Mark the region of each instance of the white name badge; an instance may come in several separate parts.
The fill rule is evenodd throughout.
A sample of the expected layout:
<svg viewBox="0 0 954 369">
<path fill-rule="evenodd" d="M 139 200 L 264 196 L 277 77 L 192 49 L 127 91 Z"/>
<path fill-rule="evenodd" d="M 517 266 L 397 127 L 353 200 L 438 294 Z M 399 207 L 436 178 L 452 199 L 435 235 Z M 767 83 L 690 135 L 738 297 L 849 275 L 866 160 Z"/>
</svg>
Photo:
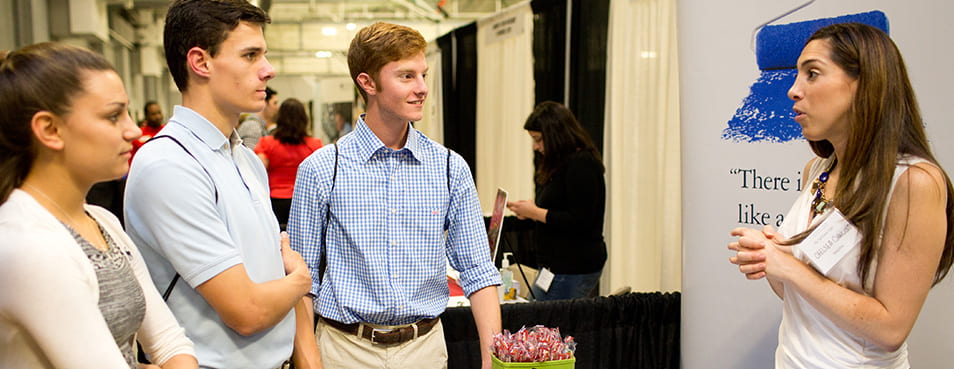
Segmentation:
<svg viewBox="0 0 954 369">
<path fill-rule="evenodd" d="M 542 268 L 539 273 L 537 278 L 534 284 L 538 287 L 545 292 L 549 292 L 548 291 L 555 275 L 547 268 Z"/>
<path fill-rule="evenodd" d="M 847 221 L 838 209 L 834 209 L 818 226 L 814 231 L 799 244 L 799 248 L 819 272 L 826 274 L 860 242 L 862 237 L 860 233 L 854 225 Z"/>
</svg>

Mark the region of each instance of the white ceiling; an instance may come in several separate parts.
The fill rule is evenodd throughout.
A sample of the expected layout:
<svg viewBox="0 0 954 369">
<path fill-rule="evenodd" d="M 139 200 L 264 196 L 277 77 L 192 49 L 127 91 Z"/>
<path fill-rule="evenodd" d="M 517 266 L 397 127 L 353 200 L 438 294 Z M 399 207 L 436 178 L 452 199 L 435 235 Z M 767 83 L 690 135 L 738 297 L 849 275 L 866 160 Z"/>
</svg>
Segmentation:
<svg viewBox="0 0 954 369">
<path fill-rule="evenodd" d="M 269 47 L 269 59 L 281 75 L 309 75 L 328 76 L 348 74 L 345 56 L 350 41 L 358 29 L 377 21 L 387 21 L 409 26 L 418 30 L 429 41 L 470 22 L 488 16 L 521 1 L 514 0 L 348 0 L 259 0 L 259 5 L 268 11 L 273 23 L 266 27 L 266 37 Z"/>
<path fill-rule="evenodd" d="M 356 0 L 253 0 L 268 11 L 275 22 L 291 21 L 296 22 L 321 20 L 319 21 L 350 22 L 364 20 L 418 20 L 436 22 L 467 19 L 472 20 L 497 12 L 510 5 L 519 2 L 518 0 Z"/>
<path fill-rule="evenodd" d="M 348 75 L 345 56 L 351 40 L 358 29 L 377 21 L 386 21 L 405 25 L 418 30 L 428 41 L 432 41 L 456 28 L 498 12 L 524 0 L 249 0 L 267 11 L 272 21 L 266 28 L 266 38 L 269 49 L 268 57 L 278 73 L 284 75 L 338 76 Z M 171 0 L 125 0 L 130 2 L 132 13 L 141 13 L 138 23 L 162 25 L 166 8 Z M 156 38 L 154 42 L 161 43 L 161 25 L 159 29 L 151 29 L 146 36 Z"/>
</svg>

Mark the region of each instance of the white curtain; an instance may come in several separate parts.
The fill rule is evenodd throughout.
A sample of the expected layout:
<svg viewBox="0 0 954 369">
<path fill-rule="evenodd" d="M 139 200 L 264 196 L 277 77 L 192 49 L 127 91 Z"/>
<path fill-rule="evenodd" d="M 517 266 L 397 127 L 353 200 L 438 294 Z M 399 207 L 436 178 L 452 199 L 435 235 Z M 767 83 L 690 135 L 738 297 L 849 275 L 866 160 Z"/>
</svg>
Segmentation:
<svg viewBox="0 0 954 369">
<path fill-rule="evenodd" d="M 476 184 L 482 208 L 487 215 L 491 212 L 497 187 L 508 190 L 511 199 L 532 199 L 533 193 L 532 141 L 522 127 L 534 104 L 534 90 L 532 56 L 533 15 L 528 1 L 509 8 L 489 18 L 478 21 L 477 41 L 478 71 L 476 114 Z"/>
<path fill-rule="evenodd" d="M 612 0 L 608 44 L 607 98 L 604 154 L 606 162 L 608 195 L 606 232 L 609 257 L 603 276 L 603 294 L 624 286 L 631 286 L 634 291 L 672 291 L 681 289 L 681 186 L 680 133 L 676 12 L 676 0 Z"/>
<path fill-rule="evenodd" d="M 441 51 L 436 42 L 429 42 L 426 54 L 426 62 L 429 68 L 427 74 L 426 82 L 429 92 L 425 102 L 423 120 L 414 123 L 415 128 L 419 130 L 431 139 L 439 143 L 443 143 L 443 103 L 442 84 Z"/>
</svg>

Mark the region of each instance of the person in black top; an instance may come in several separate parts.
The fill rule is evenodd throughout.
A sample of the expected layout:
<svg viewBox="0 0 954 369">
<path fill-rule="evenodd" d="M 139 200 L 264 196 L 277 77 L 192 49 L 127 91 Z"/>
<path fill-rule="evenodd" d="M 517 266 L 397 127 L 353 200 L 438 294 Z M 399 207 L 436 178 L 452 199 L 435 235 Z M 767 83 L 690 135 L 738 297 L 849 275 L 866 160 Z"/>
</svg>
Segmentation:
<svg viewBox="0 0 954 369">
<path fill-rule="evenodd" d="M 541 276 L 533 286 L 533 294 L 537 300 L 549 300 L 568 299 L 588 296 L 599 280 L 607 255 L 603 234 L 603 226 L 606 195 L 603 163 L 599 152 L 570 110 L 558 102 L 547 101 L 539 104 L 527 119 L 524 128 L 534 140 L 536 201 L 524 200 L 508 202 L 507 207 L 521 219 L 535 220 L 535 237 Z M 549 285 L 545 282 L 551 273 L 553 278 Z"/>
</svg>

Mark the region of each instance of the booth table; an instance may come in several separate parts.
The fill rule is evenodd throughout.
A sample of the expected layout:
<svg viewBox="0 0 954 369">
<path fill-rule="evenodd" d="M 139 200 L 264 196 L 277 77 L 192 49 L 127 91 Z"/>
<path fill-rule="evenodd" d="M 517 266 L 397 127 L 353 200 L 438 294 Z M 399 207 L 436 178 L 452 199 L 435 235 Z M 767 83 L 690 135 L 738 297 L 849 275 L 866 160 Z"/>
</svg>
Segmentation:
<svg viewBox="0 0 954 369">
<path fill-rule="evenodd" d="M 656 293 L 631 293 L 627 295 L 501 305 L 503 328 L 515 332 L 524 326 L 541 325 L 552 328 L 560 328 L 560 334 L 573 336 L 577 342 L 576 369 L 648 368 L 679 368 L 680 348 L 680 338 L 681 297 L 680 292 Z M 478 337 L 470 307 L 449 307 L 441 317 L 448 351 L 448 369 L 480 368 L 480 352 Z"/>
</svg>

